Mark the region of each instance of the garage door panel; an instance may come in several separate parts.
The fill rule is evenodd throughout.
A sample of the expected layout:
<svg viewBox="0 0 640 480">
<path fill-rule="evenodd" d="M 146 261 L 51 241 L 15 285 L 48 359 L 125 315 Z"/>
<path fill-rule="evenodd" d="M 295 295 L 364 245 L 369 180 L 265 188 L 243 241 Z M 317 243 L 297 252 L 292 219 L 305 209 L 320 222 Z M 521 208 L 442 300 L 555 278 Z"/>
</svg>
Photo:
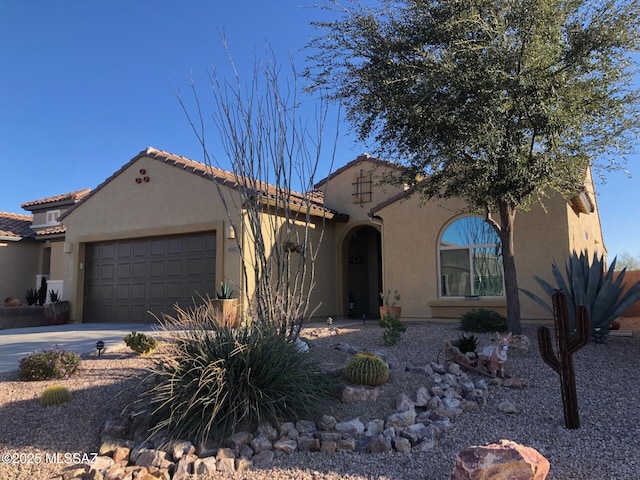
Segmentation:
<svg viewBox="0 0 640 480">
<path fill-rule="evenodd" d="M 205 233 L 93 244 L 87 244 L 85 282 L 84 321 L 120 322 L 153 321 L 150 311 L 159 316 L 164 312 L 173 315 L 175 304 L 185 307 L 193 305 L 194 299 L 199 302 L 201 297 L 215 296 L 216 247 L 215 232 Z"/>
</svg>

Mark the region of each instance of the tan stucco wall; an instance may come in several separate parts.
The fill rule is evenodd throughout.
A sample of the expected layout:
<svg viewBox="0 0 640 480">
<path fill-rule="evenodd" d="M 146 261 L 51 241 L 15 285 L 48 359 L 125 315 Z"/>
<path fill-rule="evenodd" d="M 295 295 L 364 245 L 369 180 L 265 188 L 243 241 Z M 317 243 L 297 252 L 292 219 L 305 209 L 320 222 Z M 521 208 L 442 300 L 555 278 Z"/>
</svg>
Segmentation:
<svg viewBox="0 0 640 480">
<path fill-rule="evenodd" d="M 49 245 L 51 250 L 50 267 L 50 280 L 63 280 L 65 272 L 65 254 L 63 253 L 64 245 L 64 240 L 60 239 L 61 240 L 54 240 L 50 241 Z"/>
<path fill-rule="evenodd" d="M 378 213 L 383 222 L 384 289 L 399 289 L 402 295 L 403 318 L 423 318 L 438 317 L 457 318 L 463 311 L 475 308 L 486 308 L 506 313 L 505 300 L 500 298 L 472 300 L 440 298 L 440 287 L 438 281 L 438 244 L 440 236 L 449 224 L 464 214 L 465 203 L 459 200 L 433 200 L 420 207 L 418 198 L 411 198 L 403 202 L 396 202 L 385 207 Z M 517 214 L 514 243 L 519 287 L 542 294 L 533 278 L 534 274 L 551 281 L 551 263 L 554 258 L 564 258 L 569 248 L 569 237 L 567 223 L 567 202 L 559 196 L 555 195 L 545 200 L 545 208 L 536 205 L 528 212 L 521 211 Z M 548 314 L 540 307 L 523 294 L 520 294 L 522 319 L 538 320 L 548 318 Z"/>
<path fill-rule="evenodd" d="M 227 239 L 229 221 L 218 192 L 213 182 L 191 173 L 147 157 L 141 157 L 98 189 L 63 220 L 67 228 L 66 241 L 69 245 L 69 253 L 64 254 L 65 274 L 65 297 L 70 298 L 72 321 L 82 320 L 82 306 L 84 278 L 85 243 L 216 230 L 217 252 L 216 281 L 227 280 L 240 286 L 240 259 L 235 240 Z M 222 187 L 230 203 L 238 196 L 229 189 Z M 141 177 L 140 169 L 144 169 L 149 182 L 136 183 L 136 178 Z M 237 214 L 233 219 L 236 225 L 241 225 Z M 218 286 L 212 286 L 212 292 Z"/>
<path fill-rule="evenodd" d="M 36 276 L 39 272 L 39 264 L 41 244 L 34 242 L 17 242 L 0 240 L 0 284 L 0 300 L 13 295 L 23 303 L 27 303 L 24 297 L 25 290 L 36 288 Z"/>
<path fill-rule="evenodd" d="M 304 263 L 304 282 L 298 284 L 305 296 L 311 291 L 306 315 L 320 318 L 330 315 L 335 315 L 337 300 L 335 292 L 335 266 L 333 246 L 335 225 L 334 221 L 316 216 L 310 217 L 309 229 L 305 227 L 305 213 L 300 213 L 290 218 L 294 226 L 290 241 L 294 243 L 307 244 L 306 254 L 307 258 Z M 260 216 L 261 220 L 263 238 L 268 242 L 265 246 L 265 256 L 275 262 L 273 243 L 268 241 L 276 235 L 279 244 L 286 240 L 285 226 L 288 220 L 281 214 L 275 215 L 273 208 L 266 208 Z M 244 231 L 243 248 L 247 269 L 248 301 L 252 301 L 255 291 L 255 276 L 252 268 L 255 251 L 253 247 L 254 241 L 251 229 L 245 226 Z M 292 279 L 297 274 L 302 275 L 303 269 L 299 262 L 301 258 L 299 253 L 293 252 L 290 256 Z M 274 272 L 277 271 L 277 266 L 273 264 Z M 311 259 L 315 254 L 317 261 Z M 305 229 L 308 236 L 305 240 Z M 245 215 L 245 222 L 249 219 Z M 275 281 L 275 274 L 271 277 Z"/>
<path fill-rule="evenodd" d="M 589 169 L 585 182 L 585 186 L 587 194 L 594 203 L 595 211 L 590 213 L 579 213 L 567 203 L 567 214 L 569 229 L 570 251 L 585 252 L 591 257 L 595 254 L 599 256 L 605 255 L 605 261 L 607 252 L 604 242 L 597 203 L 597 198 L 591 172 Z"/>
</svg>

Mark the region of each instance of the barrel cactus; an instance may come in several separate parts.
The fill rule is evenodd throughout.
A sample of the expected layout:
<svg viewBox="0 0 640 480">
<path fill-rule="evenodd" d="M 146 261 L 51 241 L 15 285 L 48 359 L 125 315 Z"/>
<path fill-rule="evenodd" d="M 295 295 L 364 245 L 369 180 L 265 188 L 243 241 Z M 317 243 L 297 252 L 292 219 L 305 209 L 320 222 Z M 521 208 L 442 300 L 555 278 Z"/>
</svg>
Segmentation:
<svg viewBox="0 0 640 480">
<path fill-rule="evenodd" d="M 389 377 L 389 368 L 383 359 L 373 353 L 367 352 L 362 352 L 354 355 L 346 365 L 344 373 L 347 380 L 352 383 L 366 385 L 377 386 L 386 383 Z"/>
<path fill-rule="evenodd" d="M 65 387 L 61 385 L 54 385 L 45 389 L 41 395 L 40 399 L 42 406 L 47 406 L 60 404 L 68 402 L 71 400 L 71 394 L 69 390 Z"/>
</svg>

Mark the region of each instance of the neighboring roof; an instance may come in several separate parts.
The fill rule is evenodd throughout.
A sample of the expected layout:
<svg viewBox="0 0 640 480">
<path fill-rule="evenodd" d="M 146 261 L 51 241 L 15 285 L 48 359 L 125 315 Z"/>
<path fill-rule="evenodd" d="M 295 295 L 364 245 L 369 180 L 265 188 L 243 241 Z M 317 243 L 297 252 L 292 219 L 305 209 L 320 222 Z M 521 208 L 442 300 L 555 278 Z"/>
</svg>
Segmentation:
<svg viewBox="0 0 640 480">
<path fill-rule="evenodd" d="M 33 218 L 31 215 L 17 214 L 5 212 L 0 212 L 0 237 L 3 237 L 7 239 L 14 239 L 17 241 L 23 238 L 33 238 L 34 236 L 33 232 L 30 227 L 32 223 Z"/>
<path fill-rule="evenodd" d="M 71 192 L 36 200 L 23 203 L 21 207 L 27 210 L 41 209 L 52 204 L 62 204 L 77 203 L 87 196 L 92 191 L 88 188 L 86 189 L 78 190 Z"/>
<path fill-rule="evenodd" d="M 211 166 L 174 154 L 151 147 L 147 147 L 129 161 L 97 187 L 88 194 L 78 203 L 62 214 L 60 219 L 64 218 L 85 201 L 90 198 L 139 159 L 144 157 L 151 158 L 201 177 L 206 178 L 232 189 L 238 189 L 239 185 L 234 173 Z M 305 206 L 308 199 L 317 213 L 333 214 L 338 213 L 325 207 L 322 192 L 313 191 L 308 194 L 291 191 L 289 200 L 292 205 Z M 259 193 L 272 200 L 278 199 L 278 188 L 273 185 L 259 182 L 256 186 Z"/>
<path fill-rule="evenodd" d="M 326 177 L 314 185 L 314 189 L 318 189 L 328 181 L 333 178 L 345 171 L 361 163 L 367 162 L 375 165 L 376 166 L 382 166 L 391 168 L 399 170 L 402 169 L 401 165 L 391 162 L 375 158 L 366 153 L 360 155 L 355 159 L 331 173 Z"/>
</svg>

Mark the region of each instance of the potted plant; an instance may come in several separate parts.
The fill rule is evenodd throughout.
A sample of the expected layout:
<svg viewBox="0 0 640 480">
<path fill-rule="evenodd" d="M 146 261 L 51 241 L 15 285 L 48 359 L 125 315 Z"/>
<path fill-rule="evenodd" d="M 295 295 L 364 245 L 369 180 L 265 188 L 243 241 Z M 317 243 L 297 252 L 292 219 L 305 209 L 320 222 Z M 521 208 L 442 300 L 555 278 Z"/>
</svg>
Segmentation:
<svg viewBox="0 0 640 480">
<path fill-rule="evenodd" d="M 49 297 L 50 303 L 44 304 L 44 313 L 45 319 L 48 325 L 59 325 L 68 323 L 70 316 L 70 305 L 68 301 L 63 301 L 57 291 L 49 290 Z"/>
<path fill-rule="evenodd" d="M 237 309 L 237 299 L 234 298 L 234 292 L 230 285 L 225 282 L 221 282 L 221 288 L 216 294 L 216 300 L 213 301 L 214 311 L 219 325 L 232 328 L 235 327 L 238 320 Z"/>
<path fill-rule="evenodd" d="M 397 305 L 401 298 L 398 290 L 395 290 L 393 294 L 392 294 L 391 290 L 387 290 L 386 295 L 384 292 L 380 292 L 380 296 L 382 300 L 383 305 L 379 307 L 380 314 L 380 318 L 385 318 L 383 317 L 389 316 L 396 319 L 396 320 L 400 318 L 401 314 L 401 307 Z"/>
</svg>

